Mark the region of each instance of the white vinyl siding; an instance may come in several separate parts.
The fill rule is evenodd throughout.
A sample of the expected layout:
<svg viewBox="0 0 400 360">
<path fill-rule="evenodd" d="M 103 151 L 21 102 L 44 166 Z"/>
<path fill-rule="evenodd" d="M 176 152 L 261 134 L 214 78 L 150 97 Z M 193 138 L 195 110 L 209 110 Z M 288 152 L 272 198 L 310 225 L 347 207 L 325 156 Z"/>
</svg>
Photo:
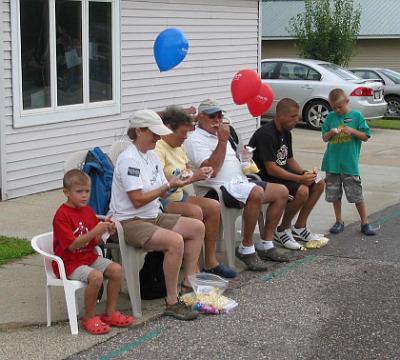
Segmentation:
<svg viewBox="0 0 400 360">
<path fill-rule="evenodd" d="M 256 128 L 257 121 L 250 116 L 246 106 L 237 106 L 233 104 L 230 92 L 230 82 L 236 72 L 246 68 L 257 69 L 258 59 L 258 32 L 259 6 L 257 0 L 160 0 L 154 1 L 120 0 L 121 54 L 121 114 L 17 129 L 13 128 L 12 116 L 11 59 L 11 29 L 9 0 L 6 0 L 3 21 L 4 32 L 3 37 L 4 41 L 5 113 L 6 158 L 5 171 L 7 180 L 5 192 L 7 199 L 60 187 L 63 173 L 63 161 L 72 152 L 99 146 L 107 150 L 112 143 L 120 138 L 125 131 L 129 114 L 142 108 L 150 108 L 158 111 L 171 104 L 177 104 L 186 107 L 198 104 L 204 98 L 215 98 L 225 107 L 242 137 L 247 140 Z M 178 27 L 184 32 L 189 42 L 189 51 L 185 60 L 176 68 L 164 73 L 159 72 L 153 57 L 153 42 L 158 33 L 168 27 Z"/>
</svg>

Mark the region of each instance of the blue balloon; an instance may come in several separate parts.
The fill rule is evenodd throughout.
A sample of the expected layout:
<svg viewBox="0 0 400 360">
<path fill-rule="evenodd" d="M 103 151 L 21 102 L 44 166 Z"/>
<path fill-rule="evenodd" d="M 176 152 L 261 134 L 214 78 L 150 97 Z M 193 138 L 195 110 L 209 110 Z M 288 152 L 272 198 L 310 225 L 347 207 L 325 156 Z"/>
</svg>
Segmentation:
<svg viewBox="0 0 400 360">
<path fill-rule="evenodd" d="M 189 48 L 189 44 L 184 34 L 180 29 L 174 28 L 169 28 L 159 33 L 154 43 L 154 48 L 153 48 L 155 60 L 160 71 L 167 71 L 173 68 L 183 61 L 187 54 Z"/>
</svg>

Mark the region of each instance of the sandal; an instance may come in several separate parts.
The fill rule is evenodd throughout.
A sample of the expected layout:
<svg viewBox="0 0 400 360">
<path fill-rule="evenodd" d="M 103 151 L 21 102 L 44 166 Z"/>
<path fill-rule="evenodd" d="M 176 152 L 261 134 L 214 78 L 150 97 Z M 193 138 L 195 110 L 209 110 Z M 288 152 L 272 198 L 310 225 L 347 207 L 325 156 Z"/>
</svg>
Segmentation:
<svg viewBox="0 0 400 360">
<path fill-rule="evenodd" d="M 111 316 L 103 315 L 100 318 L 104 323 L 110 326 L 119 327 L 127 327 L 131 325 L 135 322 L 135 318 L 133 317 L 124 315 L 117 311 L 114 311 Z"/>
<path fill-rule="evenodd" d="M 109 325 L 103 322 L 99 316 L 95 316 L 87 320 L 81 320 L 81 326 L 89 333 L 93 335 L 99 335 L 108 333 L 111 329 Z"/>
</svg>

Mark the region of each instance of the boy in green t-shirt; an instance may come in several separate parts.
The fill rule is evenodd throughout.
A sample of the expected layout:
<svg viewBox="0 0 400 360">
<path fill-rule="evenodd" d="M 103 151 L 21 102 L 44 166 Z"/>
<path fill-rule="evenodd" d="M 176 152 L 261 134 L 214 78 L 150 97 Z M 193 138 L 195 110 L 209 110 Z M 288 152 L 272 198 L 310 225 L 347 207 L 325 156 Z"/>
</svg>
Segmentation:
<svg viewBox="0 0 400 360">
<path fill-rule="evenodd" d="M 322 163 L 322 170 L 326 172 L 326 201 L 333 203 L 336 220 L 335 224 L 330 228 L 330 233 L 341 233 L 344 229 L 344 223 L 342 219 L 341 208 L 341 200 L 344 189 L 348 202 L 355 204 L 361 219 L 361 232 L 367 235 L 376 235 L 376 230 L 368 222 L 365 203 L 363 198 L 361 180 L 359 173 L 359 159 L 362 141 L 367 141 L 370 137 L 370 129 L 362 114 L 358 111 L 349 109 L 349 100 L 342 89 L 333 89 L 329 95 L 329 101 L 333 111 L 329 113 L 322 127 L 322 136 L 324 141 L 329 142 Z"/>
</svg>

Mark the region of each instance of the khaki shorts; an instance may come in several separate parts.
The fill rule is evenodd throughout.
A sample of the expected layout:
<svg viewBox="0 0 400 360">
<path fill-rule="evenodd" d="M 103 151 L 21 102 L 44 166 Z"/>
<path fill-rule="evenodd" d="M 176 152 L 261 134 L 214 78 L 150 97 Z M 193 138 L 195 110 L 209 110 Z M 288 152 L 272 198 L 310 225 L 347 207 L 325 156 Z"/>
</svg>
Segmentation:
<svg viewBox="0 0 400 360">
<path fill-rule="evenodd" d="M 343 188 L 347 199 L 349 203 L 359 203 L 363 201 L 362 187 L 361 182 L 361 178 L 358 176 L 354 176 L 342 174 L 331 174 L 327 173 L 325 178 L 326 186 L 325 192 L 326 194 L 326 202 L 334 202 L 342 199 L 343 192 Z"/>
<path fill-rule="evenodd" d="M 172 230 L 180 218 L 180 214 L 171 214 L 161 213 L 157 218 L 151 219 L 146 219 L 136 218 L 120 221 L 124 231 L 125 242 L 128 244 L 137 248 L 143 248 L 144 244 L 151 238 L 155 231 L 161 228 L 165 229 Z"/>
<path fill-rule="evenodd" d="M 68 279 L 81 281 L 87 283 L 88 281 L 88 277 L 90 272 L 94 270 L 97 270 L 103 273 L 104 273 L 108 266 L 113 263 L 112 261 L 106 258 L 100 256 L 90 265 L 84 265 L 80 266 L 73 271 L 69 277 L 70 278 Z"/>
</svg>

